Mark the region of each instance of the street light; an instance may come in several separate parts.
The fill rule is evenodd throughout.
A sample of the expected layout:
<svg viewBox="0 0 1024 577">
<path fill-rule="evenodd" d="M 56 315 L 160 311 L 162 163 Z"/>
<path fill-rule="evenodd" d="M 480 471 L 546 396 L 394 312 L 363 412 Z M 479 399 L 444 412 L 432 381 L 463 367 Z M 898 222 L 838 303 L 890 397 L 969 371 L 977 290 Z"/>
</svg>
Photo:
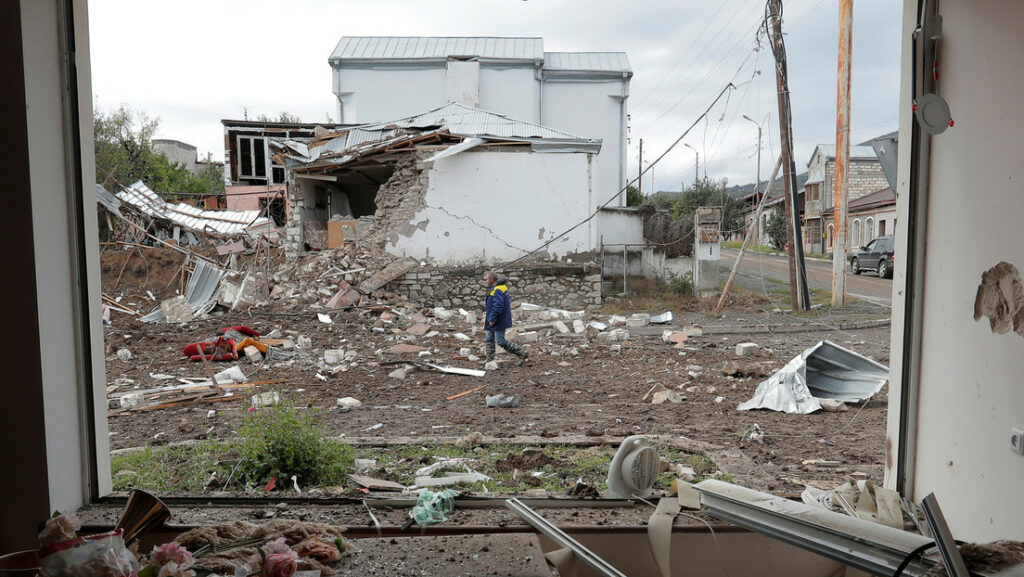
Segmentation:
<svg viewBox="0 0 1024 577">
<path fill-rule="evenodd" d="M 761 149 L 762 129 L 761 124 L 744 114 L 743 118 L 755 124 L 758 128 L 757 164 L 756 173 L 755 193 L 754 197 L 755 201 L 755 206 L 760 204 L 760 179 L 761 157 Z M 753 223 L 755 229 L 759 234 L 761 231 L 761 227 L 759 215 L 755 210 L 755 215 L 758 221 Z"/>
<path fill-rule="evenodd" d="M 695 152 L 695 178 L 694 182 L 695 186 L 699 178 L 699 153 L 697 149 L 687 143 L 683 143 L 685 147 L 689 148 Z"/>
</svg>

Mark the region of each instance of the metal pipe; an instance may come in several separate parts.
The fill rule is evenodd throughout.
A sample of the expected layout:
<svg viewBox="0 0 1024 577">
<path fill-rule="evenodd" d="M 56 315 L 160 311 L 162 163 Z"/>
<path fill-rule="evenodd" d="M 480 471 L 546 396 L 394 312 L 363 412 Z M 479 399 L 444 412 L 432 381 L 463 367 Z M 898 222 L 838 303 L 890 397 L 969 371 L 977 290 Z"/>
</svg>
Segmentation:
<svg viewBox="0 0 1024 577">
<path fill-rule="evenodd" d="M 535 512 L 517 499 L 513 498 L 506 501 L 506 506 L 514 512 L 535 529 L 560 545 L 572 551 L 576 558 L 601 575 L 611 577 L 626 577 L 626 575 L 606 561 L 592 552 L 560 529 Z"/>
</svg>

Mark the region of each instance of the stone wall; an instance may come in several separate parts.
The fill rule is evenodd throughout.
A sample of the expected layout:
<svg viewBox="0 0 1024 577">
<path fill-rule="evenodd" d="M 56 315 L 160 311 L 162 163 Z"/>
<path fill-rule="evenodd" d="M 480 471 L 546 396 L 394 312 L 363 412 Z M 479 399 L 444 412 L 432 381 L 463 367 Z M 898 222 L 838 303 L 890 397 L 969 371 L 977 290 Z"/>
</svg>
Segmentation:
<svg viewBox="0 0 1024 577">
<path fill-rule="evenodd" d="M 596 266 L 552 264 L 537 264 L 506 270 L 510 294 L 514 307 L 523 302 L 569 310 L 576 310 L 601 305 L 601 284 L 600 271 Z M 463 308 L 470 311 L 483 309 L 486 296 L 486 287 L 482 279 L 485 269 L 481 267 L 438 268 L 422 267 L 388 284 L 387 290 L 415 299 L 422 297 L 424 306 L 442 306 L 446 308 Z"/>
</svg>

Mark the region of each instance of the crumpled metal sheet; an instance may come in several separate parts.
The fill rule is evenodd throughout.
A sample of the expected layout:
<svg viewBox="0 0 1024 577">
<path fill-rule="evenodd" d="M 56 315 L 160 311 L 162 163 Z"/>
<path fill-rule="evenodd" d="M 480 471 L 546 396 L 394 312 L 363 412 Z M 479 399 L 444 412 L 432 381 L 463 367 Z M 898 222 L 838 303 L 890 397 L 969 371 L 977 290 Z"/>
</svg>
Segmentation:
<svg viewBox="0 0 1024 577">
<path fill-rule="evenodd" d="M 738 406 L 738 410 L 767 409 L 794 414 L 809 414 L 822 408 L 818 399 L 835 399 L 847 402 L 858 402 L 874 396 L 888 381 L 890 371 L 886 366 L 827 340 L 823 340 L 803 352 L 766 380 L 759 384 L 752 398 Z"/>
<path fill-rule="evenodd" d="M 226 275 L 226 271 L 204 260 L 198 260 L 186 286 L 186 298 L 195 315 L 203 314 L 210 311 L 217 303 L 213 298 L 222 279 Z M 141 322 L 160 322 L 166 318 L 162 310 L 159 306 L 157 309 L 141 318 Z"/>
</svg>

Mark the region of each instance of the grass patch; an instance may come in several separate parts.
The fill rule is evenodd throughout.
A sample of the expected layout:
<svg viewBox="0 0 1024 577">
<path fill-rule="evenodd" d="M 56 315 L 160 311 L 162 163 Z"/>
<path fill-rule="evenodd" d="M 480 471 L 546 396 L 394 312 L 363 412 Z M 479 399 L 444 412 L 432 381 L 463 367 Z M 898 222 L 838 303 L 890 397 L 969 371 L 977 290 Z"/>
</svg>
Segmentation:
<svg viewBox="0 0 1024 577">
<path fill-rule="evenodd" d="M 343 465 L 317 483 L 300 483 L 304 491 L 319 487 L 346 485 L 348 472 L 354 472 L 351 459 L 376 459 L 379 468 L 366 475 L 412 485 L 415 481 L 415 471 L 440 459 L 463 458 L 469 468 L 490 476 L 492 480 L 481 483 L 464 483 L 451 486 L 456 489 L 482 493 L 517 494 L 530 490 L 540 489 L 552 494 L 565 495 L 572 483 L 580 480 L 600 491 L 607 490 L 606 475 L 617 447 L 607 445 L 584 447 L 569 445 L 535 446 L 500 444 L 464 450 L 451 444 L 407 445 L 384 447 L 353 447 L 326 440 L 327 450 L 344 453 Z M 137 488 L 158 493 L 220 490 L 230 475 L 228 490 L 240 490 L 264 483 L 240 477 L 238 470 L 241 457 L 237 445 L 208 442 L 186 447 L 148 447 L 142 452 L 112 458 L 115 491 L 126 491 Z M 657 447 L 658 453 L 673 464 L 680 463 L 696 471 L 698 481 L 712 476 L 718 467 L 706 456 L 671 447 Z M 655 489 L 668 489 L 673 478 L 672 473 L 662 473 L 655 485 Z M 287 490 L 291 485 L 286 471 L 277 484 Z M 206 483 L 216 471 L 215 487 L 207 488 Z"/>
<path fill-rule="evenodd" d="M 626 291 L 624 291 L 621 277 L 615 279 L 606 294 L 602 296 L 602 305 L 598 312 L 605 314 L 628 314 L 638 311 L 647 312 L 651 311 L 682 310 L 693 309 L 698 301 L 693 295 L 692 273 L 687 273 L 667 281 L 661 278 L 631 277 L 626 278 Z M 624 296 L 619 296 L 624 292 L 628 293 Z"/>
</svg>

